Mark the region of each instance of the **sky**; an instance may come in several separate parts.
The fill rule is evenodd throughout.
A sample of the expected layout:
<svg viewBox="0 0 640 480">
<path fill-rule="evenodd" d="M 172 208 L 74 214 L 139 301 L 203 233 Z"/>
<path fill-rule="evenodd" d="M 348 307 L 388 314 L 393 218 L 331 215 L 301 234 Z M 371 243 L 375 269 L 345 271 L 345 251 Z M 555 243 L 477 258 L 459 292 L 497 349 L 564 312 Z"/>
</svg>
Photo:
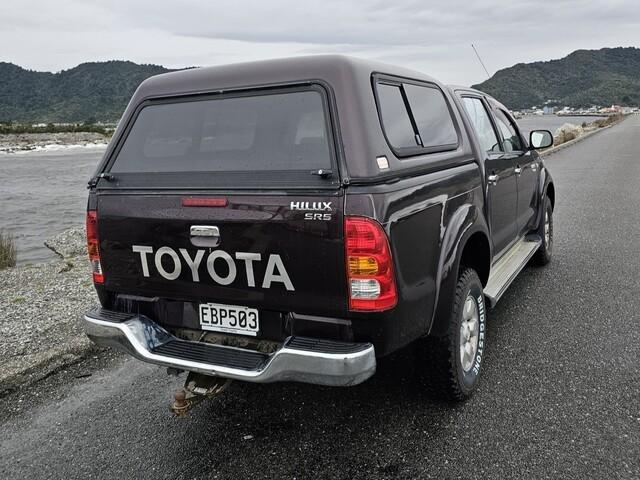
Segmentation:
<svg viewBox="0 0 640 480">
<path fill-rule="evenodd" d="M 517 63 L 562 58 L 574 50 L 621 46 L 640 46 L 640 5 L 638 0 L 537 0 L 453 0 L 434 2 L 427 0 L 326 0 L 319 2 L 300 0 L 270 0 L 254 1 L 232 0 L 4 0 L 0 6 L 0 61 L 11 62 L 32 70 L 57 72 L 87 61 L 125 60 L 163 65 L 172 68 L 215 65 L 270 58 L 327 53 L 339 53 L 378 60 L 420 70 L 446 83 L 469 85 L 483 81 L 487 77 L 470 46 L 474 43 L 490 74 Z"/>
</svg>

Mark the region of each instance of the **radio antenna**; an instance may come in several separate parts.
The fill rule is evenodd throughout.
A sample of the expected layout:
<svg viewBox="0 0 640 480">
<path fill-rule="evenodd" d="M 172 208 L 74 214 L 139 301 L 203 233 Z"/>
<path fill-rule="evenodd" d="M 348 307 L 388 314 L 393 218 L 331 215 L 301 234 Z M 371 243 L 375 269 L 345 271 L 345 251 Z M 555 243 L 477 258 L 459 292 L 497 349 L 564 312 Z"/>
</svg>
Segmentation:
<svg viewBox="0 0 640 480">
<path fill-rule="evenodd" d="M 478 52 L 474 44 L 471 44 L 472 47 L 479 61 L 487 75 L 488 79 L 489 78 L 491 77 L 487 69 Z"/>
</svg>

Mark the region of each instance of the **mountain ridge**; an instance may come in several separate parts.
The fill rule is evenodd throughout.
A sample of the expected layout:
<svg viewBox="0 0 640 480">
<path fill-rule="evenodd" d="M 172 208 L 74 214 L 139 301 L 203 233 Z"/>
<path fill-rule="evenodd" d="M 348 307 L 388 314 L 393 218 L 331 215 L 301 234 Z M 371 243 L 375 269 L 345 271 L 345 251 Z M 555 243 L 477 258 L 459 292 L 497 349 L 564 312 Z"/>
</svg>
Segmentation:
<svg viewBox="0 0 640 480">
<path fill-rule="evenodd" d="M 148 77 L 175 70 L 152 64 L 137 64 L 131 61 L 112 60 L 103 62 L 85 62 L 73 68 L 54 73 L 29 70 L 8 62 L 0 62 L 0 122 L 16 121 L 21 122 L 72 122 L 115 121 L 119 119 L 131 96 L 139 84 Z"/>
<path fill-rule="evenodd" d="M 632 106 L 640 105 L 640 49 L 633 47 L 617 47 L 595 50 L 577 50 L 560 59 L 519 64 L 498 71 L 489 79 L 472 87 L 490 94 L 512 109 L 521 109 L 546 104 L 576 107 L 587 107 L 593 105 L 608 106 L 612 104 Z"/>
<path fill-rule="evenodd" d="M 176 70 L 153 64 L 139 64 L 123 60 L 111 60 L 102 62 L 85 62 L 75 67 L 54 73 L 29 70 L 9 62 L 0 62 L 0 122 L 113 122 L 119 119 L 135 89 L 142 81 L 151 76 Z M 545 104 L 578 107 L 587 107 L 593 105 L 640 105 L 640 49 L 633 47 L 616 47 L 597 50 L 577 50 L 560 59 L 518 64 L 498 71 L 489 79 L 473 87 L 492 95 L 511 109 L 521 109 Z"/>
</svg>

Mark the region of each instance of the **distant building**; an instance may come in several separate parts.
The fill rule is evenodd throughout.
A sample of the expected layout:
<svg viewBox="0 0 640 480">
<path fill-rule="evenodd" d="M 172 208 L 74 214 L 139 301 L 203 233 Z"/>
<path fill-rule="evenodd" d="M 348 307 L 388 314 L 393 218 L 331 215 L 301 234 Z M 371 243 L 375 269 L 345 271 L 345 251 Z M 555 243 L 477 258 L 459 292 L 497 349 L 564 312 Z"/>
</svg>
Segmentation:
<svg viewBox="0 0 640 480">
<path fill-rule="evenodd" d="M 554 114 L 555 108 L 553 107 L 548 106 L 544 106 L 543 109 L 543 114 L 546 115 L 550 115 Z"/>
<path fill-rule="evenodd" d="M 623 107 L 615 105 L 610 105 L 612 106 L 608 108 L 604 108 L 600 109 L 600 113 L 609 114 L 623 113 Z"/>
</svg>

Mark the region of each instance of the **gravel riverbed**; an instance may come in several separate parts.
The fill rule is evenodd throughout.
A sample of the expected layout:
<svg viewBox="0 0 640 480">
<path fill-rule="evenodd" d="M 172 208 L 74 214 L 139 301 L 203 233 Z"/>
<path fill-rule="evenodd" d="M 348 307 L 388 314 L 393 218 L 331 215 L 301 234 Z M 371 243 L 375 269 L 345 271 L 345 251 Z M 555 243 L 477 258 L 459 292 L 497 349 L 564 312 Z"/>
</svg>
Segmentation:
<svg viewBox="0 0 640 480">
<path fill-rule="evenodd" d="M 92 284 L 84 242 L 84 229 L 80 227 L 66 231 L 48 240 L 46 244 L 58 254 L 58 259 L 51 262 L 7 269 L 0 272 L 0 384 L 0 394 L 12 390 L 25 383 L 30 383 L 45 377 L 58 369 L 81 359 L 94 348 L 84 333 L 80 315 L 98 301 Z"/>
<path fill-rule="evenodd" d="M 92 147 L 106 145 L 110 138 L 98 132 L 60 132 L 58 133 L 48 133 L 0 134 L 0 153 L 15 153 L 23 151 L 44 150 L 50 150 L 72 146 L 79 147 Z"/>
</svg>

